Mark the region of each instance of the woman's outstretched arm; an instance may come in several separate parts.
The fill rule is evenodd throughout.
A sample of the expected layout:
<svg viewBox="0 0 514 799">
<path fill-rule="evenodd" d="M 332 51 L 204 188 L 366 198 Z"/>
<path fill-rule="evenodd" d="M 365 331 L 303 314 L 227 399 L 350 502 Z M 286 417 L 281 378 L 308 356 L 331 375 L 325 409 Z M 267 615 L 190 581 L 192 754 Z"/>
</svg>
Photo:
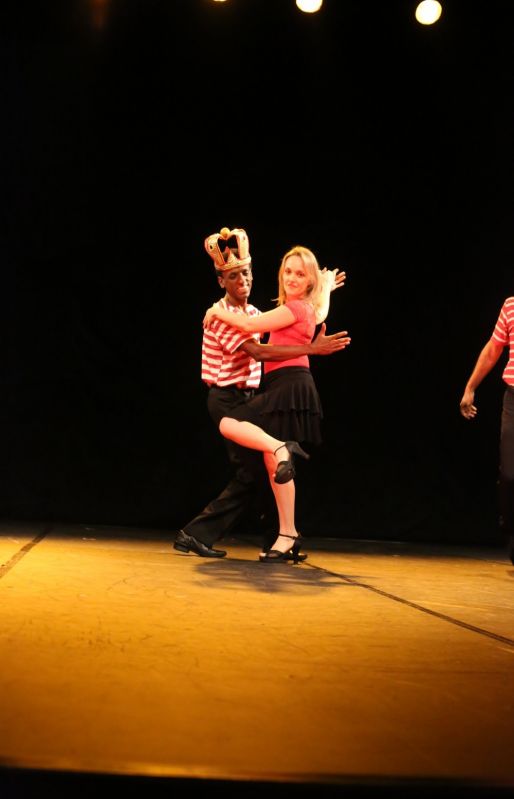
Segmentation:
<svg viewBox="0 0 514 799">
<path fill-rule="evenodd" d="M 218 319 L 231 326 L 248 333 L 262 333 L 274 331 L 290 325 L 295 322 L 295 318 L 292 312 L 284 305 L 272 310 L 253 317 L 249 317 L 245 314 L 234 313 L 221 308 L 215 303 L 212 307 L 207 310 L 203 322 L 203 327 L 209 329 L 214 321 Z"/>
</svg>

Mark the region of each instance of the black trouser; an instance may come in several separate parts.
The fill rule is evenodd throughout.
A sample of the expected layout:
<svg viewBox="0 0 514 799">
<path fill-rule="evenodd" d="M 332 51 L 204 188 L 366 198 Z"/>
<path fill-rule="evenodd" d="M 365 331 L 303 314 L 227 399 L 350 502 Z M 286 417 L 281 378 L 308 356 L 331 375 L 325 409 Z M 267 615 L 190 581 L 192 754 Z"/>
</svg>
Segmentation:
<svg viewBox="0 0 514 799">
<path fill-rule="evenodd" d="M 504 395 L 501 421 L 500 448 L 499 491 L 499 498 L 501 521 L 502 528 L 508 536 L 514 536 L 514 387 L 507 386 Z"/>
<path fill-rule="evenodd" d="M 259 503 L 263 512 L 268 515 L 273 507 L 271 491 L 261 452 L 241 447 L 229 440 L 225 439 L 229 459 L 235 470 L 235 475 L 221 493 L 206 506 L 202 512 L 184 526 L 183 530 L 208 546 L 212 546 L 217 541 L 230 533 L 249 511 Z M 217 428 L 222 417 L 228 415 L 230 411 L 247 401 L 254 393 L 231 387 L 224 388 L 210 387 L 207 403 L 209 412 Z"/>
</svg>

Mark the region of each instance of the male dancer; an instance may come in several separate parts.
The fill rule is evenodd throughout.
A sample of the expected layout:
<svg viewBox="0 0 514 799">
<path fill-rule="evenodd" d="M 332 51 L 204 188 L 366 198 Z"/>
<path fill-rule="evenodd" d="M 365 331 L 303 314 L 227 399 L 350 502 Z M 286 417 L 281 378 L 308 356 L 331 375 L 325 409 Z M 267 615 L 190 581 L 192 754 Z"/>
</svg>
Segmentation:
<svg viewBox="0 0 514 799">
<path fill-rule="evenodd" d="M 221 418 L 242 403 L 247 402 L 259 386 L 261 375 L 261 362 L 267 360 L 279 361 L 300 355 L 329 355 L 345 348 L 351 342 L 345 330 L 325 337 L 325 323 L 317 336 L 308 346 L 273 346 L 259 343 L 259 334 L 244 333 L 219 321 L 212 328 L 204 331 L 202 346 L 202 379 L 209 387 L 207 402 L 209 413 L 217 427 Z M 202 557 L 225 557 L 226 551 L 213 548 L 213 544 L 231 531 L 251 506 L 258 491 L 270 491 L 261 453 L 241 447 L 224 438 L 230 460 L 236 469 L 235 475 L 218 497 L 208 503 L 204 510 L 189 522 L 178 532 L 174 544 L 175 549 L 182 552 L 192 552 Z M 245 230 L 223 228 L 220 232 L 205 238 L 205 248 L 213 260 L 219 285 L 226 292 L 220 303 L 222 307 L 234 313 L 244 313 L 252 316 L 262 313 L 248 302 L 253 280 L 248 238 Z M 220 250 L 220 239 L 225 243 L 224 250 Z"/>
<path fill-rule="evenodd" d="M 501 526 L 504 534 L 507 538 L 509 560 L 514 564 L 514 297 L 508 297 L 504 301 L 491 336 L 481 351 L 466 385 L 460 404 L 461 414 L 467 419 L 473 419 L 477 414 L 477 408 L 475 404 L 475 392 L 480 384 L 496 365 L 505 348 L 508 348 L 508 360 L 503 368 L 502 377 L 504 388 L 500 433 L 499 460 L 499 499 Z"/>
</svg>

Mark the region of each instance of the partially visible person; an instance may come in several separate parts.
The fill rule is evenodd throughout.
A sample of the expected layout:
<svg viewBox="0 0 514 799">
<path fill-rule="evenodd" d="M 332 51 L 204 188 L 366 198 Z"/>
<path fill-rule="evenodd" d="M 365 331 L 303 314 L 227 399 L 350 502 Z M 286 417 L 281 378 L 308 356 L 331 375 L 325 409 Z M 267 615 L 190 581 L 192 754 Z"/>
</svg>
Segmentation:
<svg viewBox="0 0 514 799">
<path fill-rule="evenodd" d="M 271 548 L 260 555 L 261 562 L 279 562 L 292 556 L 296 562 L 299 557 L 301 536 L 296 528 L 294 513 L 295 490 L 294 481 L 295 474 L 294 455 L 310 457 L 300 444 L 321 444 L 322 405 L 311 371 L 308 355 L 298 355 L 280 363 L 267 361 L 264 366 L 264 377 L 260 392 L 244 405 L 224 412 L 219 421 L 219 429 L 223 436 L 240 445 L 263 453 L 270 482 L 276 500 L 279 517 L 279 529 L 277 537 Z M 311 340 L 317 324 L 323 322 L 328 314 L 331 292 L 344 283 L 345 275 L 337 270 L 321 270 L 313 252 L 304 246 L 295 246 L 284 255 L 278 274 L 279 291 L 277 300 L 278 308 L 253 316 L 238 315 L 233 320 L 219 302 L 206 311 L 204 325 L 207 329 L 220 322 L 229 323 L 246 334 L 270 333 L 270 345 L 305 344 Z"/>
<path fill-rule="evenodd" d="M 233 327 L 231 323 L 238 315 L 250 318 L 260 315 L 260 311 L 248 302 L 253 280 L 248 238 L 244 230 L 224 228 L 221 232 L 208 237 L 205 241 L 205 248 L 214 261 L 218 283 L 225 293 L 219 304 L 229 314 L 228 323 L 220 322 L 209 330 L 205 328 L 202 345 L 202 379 L 208 387 L 207 403 L 210 416 L 218 427 L 222 416 L 230 413 L 253 397 L 261 379 L 261 362 L 276 362 L 303 355 L 330 355 L 345 348 L 350 340 L 345 330 L 326 337 L 326 326 L 322 323 L 320 331 L 313 341 L 281 345 L 262 344 L 259 334 L 245 333 Z M 261 456 L 225 439 L 229 458 L 236 472 L 224 490 L 178 532 L 174 544 L 175 549 L 182 552 L 192 552 L 202 557 L 224 557 L 227 551 L 213 548 L 214 544 L 229 534 L 257 502 L 269 511 L 271 494 Z M 340 281 L 345 281 L 343 272 Z"/>
<path fill-rule="evenodd" d="M 501 420 L 499 454 L 499 499 L 501 524 L 508 541 L 508 552 L 510 560 L 514 565 L 514 297 L 508 297 L 503 304 L 491 337 L 481 351 L 466 385 L 460 404 L 460 413 L 467 419 L 474 419 L 478 413 L 475 403 L 475 392 L 480 384 L 496 365 L 505 348 L 509 348 L 509 357 L 502 373 L 502 379 L 504 383 L 504 390 Z"/>
</svg>

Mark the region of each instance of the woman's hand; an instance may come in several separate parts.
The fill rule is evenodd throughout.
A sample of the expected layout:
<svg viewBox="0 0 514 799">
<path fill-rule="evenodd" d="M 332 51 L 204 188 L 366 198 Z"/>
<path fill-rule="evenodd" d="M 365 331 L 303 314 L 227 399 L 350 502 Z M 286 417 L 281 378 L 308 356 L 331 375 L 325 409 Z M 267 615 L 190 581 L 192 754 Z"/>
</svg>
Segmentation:
<svg viewBox="0 0 514 799">
<path fill-rule="evenodd" d="M 332 291 L 344 285 L 346 277 L 346 272 L 342 271 L 340 272 L 338 268 L 332 270 L 328 270 L 325 268 L 321 270 L 322 279 L 327 282 L 331 292 Z"/>
<path fill-rule="evenodd" d="M 210 329 L 210 328 L 217 317 L 216 313 L 218 309 L 218 305 L 219 304 L 215 303 L 207 310 L 203 320 L 203 328 L 206 329 Z"/>
<path fill-rule="evenodd" d="M 333 270 L 335 279 L 335 283 L 332 290 L 342 287 L 344 285 L 346 278 L 346 271 L 340 271 L 336 268 L 337 269 Z"/>
</svg>

